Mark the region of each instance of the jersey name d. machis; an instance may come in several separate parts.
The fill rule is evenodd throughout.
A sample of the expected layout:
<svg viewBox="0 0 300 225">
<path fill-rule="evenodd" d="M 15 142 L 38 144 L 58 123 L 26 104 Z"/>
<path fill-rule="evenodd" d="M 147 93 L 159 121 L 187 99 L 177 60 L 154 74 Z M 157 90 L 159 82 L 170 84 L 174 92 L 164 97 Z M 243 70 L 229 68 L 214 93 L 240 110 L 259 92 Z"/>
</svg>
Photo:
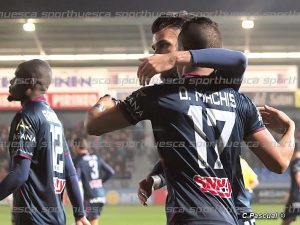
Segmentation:
<svg viewBox="0 0 300 225">
<path fill-rule="evenodd" d="M 201 78 L 191 77 L 184 79 L 184 83 L 163 84 L 146 87 L 134 92 L 124 101 L 118 105 L 127 119 L 133 124 L 146 119 L 151 120 L 156 144 L 161 158 L 168 189 L 168 197 L 166 205 L 167 221 L 169 225 L 192 223 L 199 223 L 220 225 L 231 224 L 237 224 L 237 216 L 232 198 L 233 180 L 235 175 L 243 140 L 246 136 L 265 128 L 260 116 L 255 106 L 248 97 L 224 86 L 209 86 L 197 81 Z"/>
<path fill-rule="evenodd" d="M 296 177 L 296 173 L 300 172 L 300 159 L 298 158 L 294 160 L 293 160 L 290 165 L 291 184 L 290 191 L 289 203 L 299 203 L 297 208 L 300 208 L 300 189 L 297 184 Z"/>
<path fill-rule="evenodd" d="M 31 160 L 30 170 L 28 180 L 19 188 L 14 193 L 14 198 L 13 211 L 17 224 L 34 224 L 38 225 L 45 224 L 58 225 L 65 224 L 65 215 L 62 203 L 63 192 L 66 184 L 64 160 L 66 156 L 70 155 L 65 138 L 62 125 L 54 111 L 50 108 L 45 99 L 39 98 L 24 105 L 21 110 L 17 112 L 12 122 L 9 137 L 10 145 L 9 149 L 11 157 L 22 157 Z"/>
<path fill-rule="evenodd" d="M 84 154 L 86 155 L 81 155 L 76 158 L 74 162 L 78 177 L 82 184 L 84 195 L 85 201 L 89 201 L 91 203 L 106 203 L 105 195 L 105 191 L 103 185 L 104 181 L 102 179 L 103 175 L 106 171 L 106 163 L 98 156 L 94 154 Z"/>
</svg>

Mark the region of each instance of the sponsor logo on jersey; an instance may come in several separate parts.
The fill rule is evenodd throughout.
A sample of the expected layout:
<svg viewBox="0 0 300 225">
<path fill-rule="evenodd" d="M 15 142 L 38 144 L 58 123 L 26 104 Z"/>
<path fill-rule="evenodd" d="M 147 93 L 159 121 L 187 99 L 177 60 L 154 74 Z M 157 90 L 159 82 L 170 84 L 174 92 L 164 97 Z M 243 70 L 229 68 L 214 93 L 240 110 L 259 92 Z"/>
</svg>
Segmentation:
<svg viewBox="0 0 300 225">
<path fill-rule="evenodd" d="M 54 184 L 55 194 L 61 194 L 63 191 L 65 187 L 66 181 L 65 179 L 61 179 L 57 177 L 54 177 L 53 180 Z"/>
<path fill-rule="evenodd" d="M 195 175 L 193 179 L 199 187 L 203 192 L 212 194 L 218 196 L 222 198 L 230 198 L 232 193 L 232 190 L 231 185 L 228 178 L 208 177 L 203 177 L 199 175 Z"/>
<path fill-rule="evenodd" d="M 96 179 L 98 180 L 91 180 L 89 183 L 89 184 L 91 188 L 91 189 L 102 188 L 102 180 L 100 179 Z"/>
</svg>

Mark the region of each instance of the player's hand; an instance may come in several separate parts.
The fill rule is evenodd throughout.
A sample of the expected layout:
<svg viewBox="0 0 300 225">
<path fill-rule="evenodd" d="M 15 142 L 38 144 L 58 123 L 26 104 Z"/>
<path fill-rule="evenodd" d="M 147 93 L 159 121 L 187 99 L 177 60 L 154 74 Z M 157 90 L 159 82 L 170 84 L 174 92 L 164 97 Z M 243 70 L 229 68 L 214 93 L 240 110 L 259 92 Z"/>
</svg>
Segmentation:
<svg viewBox="0 0 300 225">
<path fill-rule="evenodd" d="M 272 130 L 280 134 L 284 134 L 288 129 L 290 126 L 294 126 L 294 124 L 293 120 L 283 112 L 275 108 L 266 105 L 262 107 L 258 107 L 258 108 L 260 112 L 264 123 L 267 128 Z"/>
<path fill-rule="evenodd" d="M 150 83 L 151 78 L 155 75 L 162 72 L 167 71 L 175 67 L 177 60 L 176 52 L 171 52 L 173 53 L 163 54 L 155 54 L 149 57 L 144 58 L 140 59 L 140 64 L 137 73 L 139 80 L 141 85 L 145 86 L 145 85 Z"/>
<path fill-rule="evenodd" d="M 141 204 L 145 206 L 148 206 L 146 202 L 147 202 L 147 199 L 152 195 L 153 187 L 154 180 L 150 177 L 148 177 L 139 182 L 138 197 L 140 201 Z"/>
<path fill-rule="evenodd" d="M 115 98 L 114 100 L 110 95 L 107 94 L 102 97 L 100 97 L 97 103 L 97 104 L 101 104 L 103 107 L 103 112 L 106 108 L 107 109 L 114 107 L 116 104 Z"/>
<path fill-rule="evenodd" d="M 79 219 L 76 219 L 76 220 L 75 224 L 78 225 L 92 225 L 90 223 L 85 216 Z"/>
</svg>

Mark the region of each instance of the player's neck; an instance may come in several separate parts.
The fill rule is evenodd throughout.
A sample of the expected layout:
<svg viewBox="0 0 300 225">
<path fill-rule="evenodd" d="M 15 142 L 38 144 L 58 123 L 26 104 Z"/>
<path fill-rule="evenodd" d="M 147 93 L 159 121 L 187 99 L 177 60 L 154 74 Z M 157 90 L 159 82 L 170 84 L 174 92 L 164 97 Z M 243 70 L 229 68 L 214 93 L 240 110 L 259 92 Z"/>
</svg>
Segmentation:
<svg viewBox="0 0 300 225">
<path fill-rule="evenodd" d="M 33 101 L 36 99 L 43 98 L 44 98 L 44 94 L 41 93 L 41 94 L 34 95 L 22 100 L 21 101 L 21 105 L 23 106 L 27 104 L 28 102 Z"/>
<path fill-rule="evenodd" d="M 201 76 L 207 76 L 211 74 L 214 70 L 210 68 L 194 67 L 185 67 L 183 71 L 183 74 L 191 74 Z"/>
<path fill-rule="evenodd" d="M 81 155 L 85 155 L 89 154 L 89 151 L 85 149 L 81 150 L 80 151 L 78 154 Z"/>
</svg>

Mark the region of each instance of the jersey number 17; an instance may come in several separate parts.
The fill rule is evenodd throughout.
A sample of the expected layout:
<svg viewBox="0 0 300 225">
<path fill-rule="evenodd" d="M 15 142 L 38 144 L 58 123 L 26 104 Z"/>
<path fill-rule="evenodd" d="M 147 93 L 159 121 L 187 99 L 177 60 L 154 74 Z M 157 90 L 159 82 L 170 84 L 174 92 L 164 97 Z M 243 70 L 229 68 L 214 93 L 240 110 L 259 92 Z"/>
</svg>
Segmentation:
<svg viewBox="0 0 300 225">
<path fill-rule="evenodd" d="M 188 114 L 192 120 L 194 124 L 195 138 L 196 143 L 195 143 L 198 155 L 198 163 L 200 168 L 206 168 L 210 166 L 214 169 L 223 169 L 223 166 L 220 160 L 220 156 L 227 144 L 231 135 L 235 123 L 235 119 L 236 115 L 235 112 L 225 111 L 217 109 L 206 108 L 207 116 L 206 120 L 203 119 L 203 110 L 202 106 L 191 105 L 188 111 Z M 214 148 L 217 158 L 214 165 L 209 165 L 207 158 L 207 144 L 211 144 L 206 141 L 207 137 L 204 131 L 204 126 L 210 126 L 217 127 L 217 121 L 224 121 L 225 123 L 219 138 L 216 137 Z M 206 121 L 206 124 L 203 122 Z"/>
</svg>

